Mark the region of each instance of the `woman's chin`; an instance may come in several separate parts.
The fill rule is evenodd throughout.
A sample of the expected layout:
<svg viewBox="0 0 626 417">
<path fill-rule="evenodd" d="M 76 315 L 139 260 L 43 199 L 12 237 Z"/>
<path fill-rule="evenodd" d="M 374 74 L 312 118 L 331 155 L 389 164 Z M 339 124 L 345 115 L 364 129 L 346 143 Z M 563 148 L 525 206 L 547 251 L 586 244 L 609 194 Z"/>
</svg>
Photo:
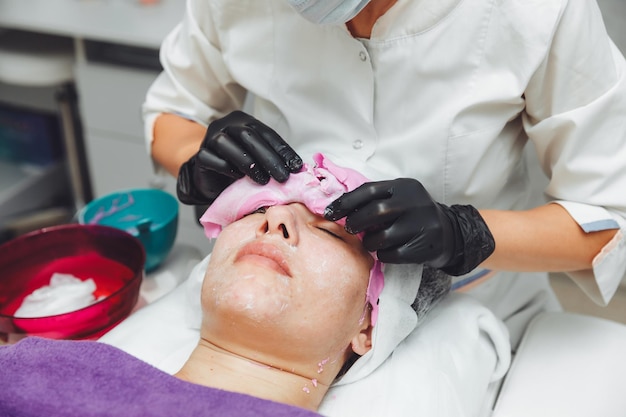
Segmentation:
<svg viewBox="0 0 626 417">
<path fill-rule="evenodd" d="M 235 319 L 261 323 L 270 325 L 278 319 L 284 316 L 289 307 L 291 301 L 287 291 L 283 288 L 277 288 L 263 284 L 262 280 L 255 278 L 241 285 L 236 285 L 234 282 L 227 291 L 222 291 L 218 298 L 213 299 L 211 303 L 216 311 L 214 313 L 231 317 L 231 321 Z"/>
</svg>

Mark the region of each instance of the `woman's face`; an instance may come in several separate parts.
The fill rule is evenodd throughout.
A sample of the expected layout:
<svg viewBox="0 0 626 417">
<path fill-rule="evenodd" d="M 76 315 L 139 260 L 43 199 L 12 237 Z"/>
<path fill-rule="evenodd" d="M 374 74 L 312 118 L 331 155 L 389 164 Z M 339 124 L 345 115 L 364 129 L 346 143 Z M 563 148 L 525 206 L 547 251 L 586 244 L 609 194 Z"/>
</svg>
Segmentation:
<svg viewBox="0 0 626 417">
<path fill-rule="evenodd" d="M 274 206 L 251 214 L 224 228 L 214 246 L 202 289 L 203 320 L 203 335 L 224 344 L 249 348 L 250 352 L 271 350 L 280 358 L 299 360 L 308 357 L 319 361 L 340 360 L 351 341 L 369 319 L 365 317 L 366 291 L 373 259 L 363 247 L 358 237 L 347 233 L 342 226 L 313 214 L 302 204 L 295 203 L 287 205 Z"/>
</svg>

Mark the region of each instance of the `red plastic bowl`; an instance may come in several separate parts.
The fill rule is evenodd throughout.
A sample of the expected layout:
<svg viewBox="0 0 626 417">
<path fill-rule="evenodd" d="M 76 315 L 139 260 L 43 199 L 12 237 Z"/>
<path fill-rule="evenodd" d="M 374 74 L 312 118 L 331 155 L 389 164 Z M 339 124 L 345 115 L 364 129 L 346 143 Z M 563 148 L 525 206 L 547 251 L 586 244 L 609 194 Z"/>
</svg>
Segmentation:
<svg viewBox="0 0 626 417">
<path fill-rule="evenodd" d="M 27 335 L 59 339 L 82 339 L 98 337 L 130 314 L 138 300 L 140 288 L 144 275 L 145 252 L 139 240 L 124 231 L 107 226 L 70 224 L 41 229 L 21 236 L 0 246 L 0 341 L 9 342 Z M 36 289 L 48 284 L 54 272 L 69 274 L 82 279 L 92 278 L 96 285 L 95 297 L 102 299 L 84 308 L 67 313 L 51 316 L 28 318 L 19 318 L 12 316 L 22 303 L 24 298 Z"/>
</svg>

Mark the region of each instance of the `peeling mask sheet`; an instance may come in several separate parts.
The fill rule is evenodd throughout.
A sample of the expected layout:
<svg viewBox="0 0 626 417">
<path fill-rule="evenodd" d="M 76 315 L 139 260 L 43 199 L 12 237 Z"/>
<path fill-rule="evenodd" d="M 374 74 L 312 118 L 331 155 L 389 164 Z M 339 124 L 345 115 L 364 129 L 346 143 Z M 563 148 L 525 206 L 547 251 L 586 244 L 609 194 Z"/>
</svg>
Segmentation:
<svg viewBox="0 0 626 417">
<path fill-rule="evenodd" d="M 339 167 L 319 153 L 313 156 L 314 165 L 305 164 L 300 172 L 291 175 L 286 183 L 279 183 L 273 179 L 266 185 L 260 185 L 247 177 L 240 179 L 224 190 L 206 211 L 200 219 L 205 231 L 205 235 L 210 239 L 217 237 L 224 227 L 240 219 L 246 215 L 260 208 L 293 203 L 302 203 L 313 213 L 322 215 L 327 206 L 346 192 L 351 191 L 369 180 L 356 171 L 347 168 Z M 367 292 L 367 300 L 372 306 L 371 322 L 375 325 L 378 314 L 378 299 L 385 283 L 381 264 L 372 252 L 375 262 L 371 270 Z"/>
</svg>

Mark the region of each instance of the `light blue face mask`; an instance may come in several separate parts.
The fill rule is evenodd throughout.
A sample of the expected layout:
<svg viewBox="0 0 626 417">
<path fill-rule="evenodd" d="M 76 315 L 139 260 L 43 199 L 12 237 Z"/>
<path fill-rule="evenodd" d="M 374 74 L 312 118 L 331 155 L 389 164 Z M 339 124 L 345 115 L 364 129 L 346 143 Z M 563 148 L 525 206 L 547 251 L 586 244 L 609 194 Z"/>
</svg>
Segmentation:
<svg viewBox="0 0 626 417">
<path fill-rule="evenodd" d="M 317 24 L 337 24 L 346 23 L 354 17 L 368 4 L 370 0 L 288 0 L 289 4 L 306 19 Z"/>
</svg>

